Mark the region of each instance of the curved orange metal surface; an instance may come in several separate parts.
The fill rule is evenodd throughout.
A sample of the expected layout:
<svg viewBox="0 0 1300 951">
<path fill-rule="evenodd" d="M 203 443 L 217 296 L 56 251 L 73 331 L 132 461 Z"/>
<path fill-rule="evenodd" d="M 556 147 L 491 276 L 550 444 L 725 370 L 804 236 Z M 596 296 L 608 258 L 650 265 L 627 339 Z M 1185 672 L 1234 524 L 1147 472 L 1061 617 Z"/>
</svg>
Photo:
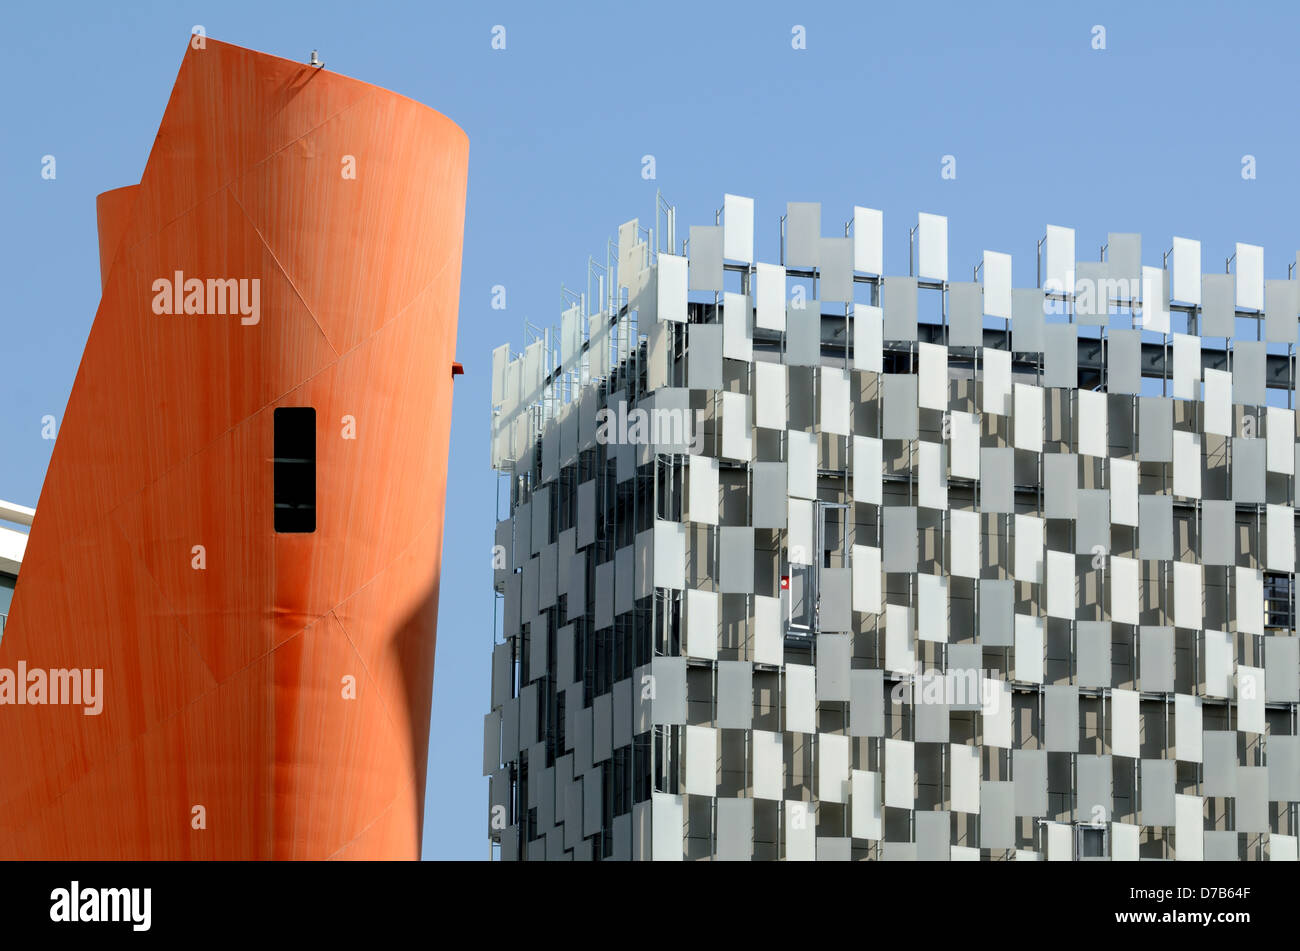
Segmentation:
<svg viewBox="0 0 1300 951">
<path fill-rule="evenodd" d="M 467 136 L 451 121 L 414 101 L 343 76 L 207 39 L 205 49 L 188 48 L 139 187 L 101 195 L 101 242 L 112 262 L 48 471 L 0 652 L 0 669 L 103 669 L 103 713 L 87 716 L 80 705 L 0 705 L 0 858 L 416 858 L 420 853 L 449 431 L 468 150 Z M 313 534 L 276 534 L 273 529 L 273 410 L 284 405 L 316 407 L 317 527 Z M 245 324 L 239 315 L 156 315 L 154 282 L 180 271 L 187 278 L 260 280 L 259 320 Z"/>
<path fill-rule="evenodd" d="M 125 231 L 139 186 L 131 185 L 104 192 L 97 196 L 96 202 L 100 268 L 102 288 L 106 288 L 110 270 Z"/>
</svg>

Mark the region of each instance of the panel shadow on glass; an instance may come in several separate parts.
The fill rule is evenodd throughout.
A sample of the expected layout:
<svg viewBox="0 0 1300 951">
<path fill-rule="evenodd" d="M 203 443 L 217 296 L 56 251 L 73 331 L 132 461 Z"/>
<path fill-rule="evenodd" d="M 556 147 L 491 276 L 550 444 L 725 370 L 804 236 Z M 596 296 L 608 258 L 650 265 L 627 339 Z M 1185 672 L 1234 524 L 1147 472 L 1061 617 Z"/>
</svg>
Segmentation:
<svg viewBox="0 0 1300 951">
<path fill-rule="evenodd" d="M 274 525 L 276 533 L 313 533 L 316 527 L 316 410 L 310 407 L 282 407 L 274 410 Z"/>
</svg>

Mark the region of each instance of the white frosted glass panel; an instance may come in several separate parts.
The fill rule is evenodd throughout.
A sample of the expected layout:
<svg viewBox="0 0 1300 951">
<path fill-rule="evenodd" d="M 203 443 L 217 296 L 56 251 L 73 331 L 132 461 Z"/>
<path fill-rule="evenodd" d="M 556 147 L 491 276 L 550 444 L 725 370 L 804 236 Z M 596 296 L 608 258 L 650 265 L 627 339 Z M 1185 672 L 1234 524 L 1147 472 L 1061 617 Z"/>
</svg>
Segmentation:
<svg viewBox="0 0 1300 951">
<path fill-rule="evenodd" d="M 956 411 L 950 413 L 951 451 L 949 460 L 951 475 L 955 477 L 978 479 L 980 474 L 980 426 L 979 417 L 975 414 Z"/>
<path fill-rule="evenodd" d="M 1236 600 L 1235 616 L 1238 632 L 1258 635 L 1264 633 L 1263 614 L 1264 603 L 1263 594 L 1263 576 L 1260 570 L 1238 567 L 1235 570 Z"/>
<path fill-rule="evenodd" d="M 882 441 L 873 437 L 853 436 L 853 479 L 852 488 L 854 501 L 879 505 L 882 503 Z"/>
<path fill-rule="evenodd" d="M 1050 519 L 1069 519 L 1073 520 L 1078 518 L 1078 457 L 1072 453 L 1058 452 L 1046 454 L 1042 459 L 1043 473 L 1044 508 L 1046 517 Z"/>
<path fill-rule="evenodd" d="M 754 596 L 755 632 L 753 662 L 777 667 L 782 664 L 784 650 L 782 628 L 781 602 L 779 598 L 760 596 Z"/>
<path fill-rule="evenodd" d="M 1043 289 L 1033 288 L 1027 289 L 1017 288 L 1012 291 L 1012 350 L 1019 352 L 1041 352 L 1043 348 L 1043 335 L 1045 324 L 1045 307 L 1046 301 Z"/>
<path fill-rule="evenodd" d="M 883 737 L 884 727 L 884 672 L 879 669 L 855 669 L 850 672 L 849 735 L 857 737 L 868 736 Z"/>
<path fill-rule="evenodd" d="M 1178 693 L 1174 695 L 1175 707 L 1175 718 L 1174 722 L 1176 757 L 1180 761 L 1200 763 L 1203 758 L 1203 734 L 1202 701 L 1200 697 Z"/>
<path fill-rule="evenodd" d="M 802 268 L 816 268 L 819 264 L 821 204 L 817 202 L 788 202 L 785 231 L 785 262 L 789 267 Z"/>
<path fill-rule="evenodd" d="M 1010 749 L 1013 745 L 1013 723 L 1012 694 L 1009 682 L 999 679 L 983 678 L 982 689 L 983 745 L 991 747 Z"/>
<path fill-rule="evenodd" d="M 1110 559 L 1111 579 L 1111 615 L 1113 621 L 1126 624 L 1139 624 L 1140 561 L 1115 555 Z"/>
<path fill-rule="evenodd" d="M 883 813 L 881 799 L 881 773 L 873 771 L 852 770 L 852 838 L 867 840 L 880 840 L 883 835 Z"/>
<path fill-rule="evenodd" d="M 689 492 L 688 507 L 690 520 L 699 523 L 716 525 L 718 521 L 719 491 L 719 465 L 717 459 L 692 454 L 689 458 Z"/>
<path fill-rule="evenodd" d="M 692 225 L 689 229 L 689 251 L 688 286 L 689 290 L 714 291 L 721 291 L 723 280 L 723 229 L 719 226 L 699 226 Z"/>
<path fill-rule="evenodd" d="M 886 572 L 916 572 L 918 560 L 917 509 L 909 506 L 891 505 L 885 507 L 883 511 L 884 541 L 882 558 Z"/>
<path fill-rule="evenodd" d="M 1116 688 L 1111 692 L 1112 712 L 1112 751 L 1114 755 L 1135 758 L 1140 757 L 1139 726 L 1140 694 L 1135 691 L 1125 690 Z"/>
<path fill-rule="evenodd" d="M 918 405 L 922 408 L 942 411 L 947 408 L 948 390 L 947 347 L 922 342 L 919 344 L 918 389 Z"/>
<path fill-rule="evenodd" d="M 686 657 L 654 657 L 650 662 L 650 676 L 654 684 L 654 697 L 650 704 L 650 720 L 654 725 L 671 724 L 684 724 L 686 720 Z"/>
<path fill-rule="evenodd" d="M 1075 253 L 1075 238 L 1074 229 L 1049 224 L 1046 229 L 1045 269 L 1043 288 L 1049 293 L 1062 294 L 1074 288 Z"/>
<path fill-rule="evenodd" d="M 492 351 L 492 380 L 491 401 L 493 405 L 502 404 L 506 398 L 506 382 L 507 368 L 510 362 L 509 353 L 509 344 L 503 344 Z"/>
<path fill-rule="evenodd" d="M 952 510 L 950 514 L 951 535 L 950 544 L 950 573 L 955 576 L 971 578 L 978 578 L 980 573 L 980 519 L 978 513 L 959 510 Z"/>
<path fill-rule="evenodd" d="M 1047 834 L 1047 861 L 1073 861 L 1073 828 L 1069 823 L 1053 822 L 1045 822 Z"/>
<path fill-rule="evenodd" d="M 1295 511 L 1291 506 L 1271 505 L 1266 506 L 1266 535 L 1267 545 L 1266 566 L 1270 571 L 1290 572 L 1295 571 L 1295 536 L 1294 527 Z"/>
<path fill-rule="evenodd" d="M 878 373 L 882 372 L 883 322 L 883 315 L 880 307 L 855 303 L 853 310 L 853 329 L 854 369 Z"/>
<path fill-rule="evenodd" d="M 686 621 L 686 652 L 688 656 L 712 660 L 717 658 L 719 597 L 717 593 L 688 588 L 685 593 Z"/>
<path fill-rule="evenodd" d="M 818 798 L 823 801 L 838 803 L 845 803 L 849 801 L 850 765 L 850 739 L 846 736 L 822 733 L 818 735 Z"/>
<path fill-rule="evenodd" d="M 1080 389 L 1078 393 L 1079 424 L 1078 429 L 1078 450 L 1080 454 L 1103 458 L 1108 456 L 1108 402 L 1107 393 Z"/>
<path fill-rule="evenodd" d="M 947 311 L 948 327 L 948 345 L 952 347 L 978 347 L 983 345 L 983 306 L 982 287 L 978 282 L 955 282 L 948 283 Z"/>
<path fill-rule="evenodd" d="M 1199 327 L 1200 334 L 1204 337 L 1220 337 L 1225 338 L 1233 336 L 1235 331 L 1235 282 L 1233 274 L 1203 274 L 1202 281 L 1202 309 Z"/>
<path fill-rule="evenodd" d="M 1042 683 L 1044 671 L 1044 620 L 1041 616 L 1033 617 L 1016 614 L 1015 619 L 1015 631 L 1014 664 L 1015 680 L 1023 682 Z"/>
<path fill-rule="evenodd" d="M 945 575 L 917 574 L 917 639 L 935 642 L 946 642 L 948 638 L 948 580 Z"/>
<path fill-rule="evenodd" d="M 881 561 L 879 549 L 866 546 L 854 545 L 852 549 L 853 595 L 853 610 L 876 614 L 881 612 Z"/>
<path fill-rule="evenodd" d="M 756 267 L 756 303 L 755 324 L 758 328 L 784 332 L 786 324 L 786 278 L 784 266 L 760 263 Z"/>
<path fill-rule="evenodd" d="M 1014 463 L 1014 449 L 1007 447 L 986 447 L 980 449 L 979 456 L 980 479 L 979 494 L 979 507 L 981 512 L 1004 514 L 1011 514 L 1015 509 L 1013 477 Z"/>
<path fill-rule="evenodd" d="M 849 371 L 838 368 L 822 367 L 820 371 L 820 392 L 821 432 L 848 435 L 850 430 L 850 378 Z"/>
<path fill-rule="evenodd" d="M 951 807 L 953 811 L 978 814 L 980 810 L 980 747 L 968 744 L 953 744 L 949 746 L 951 777 Z"/>
<path fill-rule="evenodd" d="M 753 853 L 754 799 L 735 799 L 721 798 L 717 804 L 717 837 L 716 852 L 718 861 L 751 861 Z M 614 857 L 618 859 L 617 851 Z"/>
<path fill-rule="evenodd" d="M 748 462 L 753 456 L 750 421 L 749 397 L 739 393 L 725 392 L 721 394 L 722 430 L 722 440 L 721 455 L 726 458 Z"/>
<path fill-rule="evenodd" d="M 685 587 L 685 549 L 686 535 L 684 523 L 664 521 L 655 521 L 653 541 L 653 581 L 655 587 L 680 589 Z"/>
<path fill-rule="evenodd" d="M 1269 832 L 1269 861 L 1287 861 L 1294 862 L 1298 860 L 1298 852 L 1300 852 L 1300 837 Z"/>
<path fill-rule="evenodd" d="M 1257 340 L 1239 340 L 1232 345 L 1232 401 L 1255 407 L 1266 404 L 1265 372 L 1268 367 L 1268 345 Z"/>
<path fill-rule="evenodd" d="M 885 374 L 880 377 L 882 383 L 883 439 L 916 439 L 918 434 L 918 377 L 914 374 Z"/>
<path fill-rule="evenodd" d="M 805 499 L 815 499 L 817 495 L 817 469 L 818 453 L 816 434 L 790 430 L 787 434 L 787 464 L 788 492 L 790 496 Z"/>
<path fill-rule="evenodd" d="M 827 625 L 823 624 L 823 632 L 816 635 L 815 647 L 816 701 L 838 701 L 847 702 L 851 700 L 850 675 L 852 651 L 852 639 L 850 634 L 824 633 Z M 822 616 L 829 612 L 827 601 L 831 600 L 823 590 L 822 603 Z M 830 572 L 840 573 L 840 569 L 828 569 L 822 576 L 824 582 Z"/>
<path fill-rule="evenodd" d="M 1200 498 L 1202 490 L 1201 476 L 1202 438 L 1201 434 L 1178 430 L 1172 433 L 1173 459 L 1173 490 L 1175 495 L 1191 498 Z"/>
<path fill-rule="evenodd" d="M 1139 860 L 1140 832 L 1140 826 L 1126 823 L 1112 822 L 1110 827 L 1111 835 L 1111 861 L 1131 861 L 1135 862 Z"/>
<path fill-rule="evenodd" d="M 1012 392 L 1011 354 L 1007 351 L 986 349 L 983 353 L 983 379 L 981 408 L 983 412 L 1006 416 L 1011 412 Z"/>
<path fill-rule="evenodd" d="M 1043 422 L 1043 389 L 1036 386 L 1017 383 L 1014 387 L 1014 448 L 1034 452 L 1042 452 Z"/>
<path fill-rule="evenodd" d="M 820 241 L 820 254 L 818 293 L 819 299 L 828 302 L 841 303 L 852 302 L 854 295 L 852 238 L 828 238 L 822 237 Z"/>
<path fill-rule="evenodd" d="M 813 520 L 814 506 L 812 501 L 803 499 L 789 498 L 788 503 L 788 516 L 787 557 L 792 565 L 809 565 L 813 564 L 814 538 L 814 525 Z"/>
<path fill-rule="evenodd" d="M 651 796 L 651 853 L 653 861 L 684 861 L 683 841 L 684 809 L 682 796 L 655 792 Z"/>
<path fill-rule="evenodd" d="M 883 273 L 883 215 L 880 210 L 855 206 L 853 231 L 854 243 L 854 267 L 856 271 L 878 275 Z"/>
<path fill-rule="evenodd" d="M 890 739 L 885 739 L 885 756 L 884 803 L 887 807 L 911 809 L 914 805 L 914 746 L 912 742 Z"/>
<path fill-rule="evenodd" d="M 1293 410 L 1271 406 L 1266 409 L 1266 445 L 1266 465 L 1268 471 L 1289 475 L 1295 474 L 1295 415 Z"/>
<path fill-rule="evenodd" d="M 1114 524 L 1137 526 L 1139 521 L 1138 484 L 1138 465 L 1136 461 L 1111 458 L 1110 463 L 1111 501 L 1111 519 Z"/>
<path fill-rule="evenodd" d="M 724 242 L 724 258 L 745 263 L 753 263 L 754 203 L 752 198 L 724 194 L 723 224 Z"/>
<path fill-rule="evenodd" d="M 1142 300 L 1141 325 L 1144 330 L 1168 335 L 1170 328 L 1170 316 L 1164 288 L 1164 273 L 1161 268 L 1149 267 L 1142 267 Z"/>
<path fill-rule="evenodd" d="M 688 273 L 687 259 L 684 257 L 662 253 L 658 254 L 657 276 L 658 318 L 663 321 L 687 322 L 687 295 Z"/>
<path fill-rule="evenodd" d="M 714 797 L 717 792 L 718 731 L 713 728 L 687 725 L 685 729 L 686 757 L 686 794 Z"/>
<path fill-rule="evenodd" d="M 1014 568 L 1013 575 L 1016 580 L 1034 583 L 1042 583 L 1044 576 L 1044 543 L 1045 521 L 1035 516 L 1023 515 L 1014 515 Z"/>
<path fill-rule="evenodd" d="M 781 733 L 758 730 L 753 730 L 752 735 L 753 781 L 755 799 L 778 800 L 783 799 L 783 737 Z"/>
<path fill-rule="evenodd" d="M 1139 500 L 1139 557 L 1145 560 L 1169 560 L 1173 558 L 1173 520 L 1172 495 L 1140 495 Z"/>
<path fill-rule="evenodd" d="M 1258 733 L 1265 733 L 1265 700 L 1266 694 L 1265 669 L 1240 665 L 1237 669 L 1238 722 L 1236 726 L 1239 731 Z"/>
<path fill-rule="evenodd" d="M 880 287 L 880 297 L 883 315 L 883 335 L 886 339 L 911 341 L 917 339 L 917 279 L 913 277 L 892 276 L 884 279 Z"/>
<path fill-rule="evenodd" d="M 1079 620 L 1076 625 L 1075 652 L 1077 657 L 1075 683 L 1082 687 L 1097 688 L 1111 687 L 1112 662 L 1111 651 L 1111 623 L 1106 621 L 1091 621 Z"/>
<path fill-rule="evenodd" d="M 1074 619 L 1075 613 L 1075 555 L 1068 553 L 1048 551 L 1046 560 L 1047 570 L 1047 614 L 1053 617 Z"/>
<path fill-rule="evenodd" d="M 1139 397 L 1139 427 L 1139 454 L 1143 462 L 1155 461 L 1164 462 L 1172 462 L 1173 401 L 1162 397 Z"/>
<path fill-rule="evenodd" d="M 917 459 L 918 471 L 918 505 L 923 508 L 943 510 L 948 507 L 947 481 L 945 460 L 946 448 L 943 444 L 921 441 L 917 443 L 918 455 Z"/>
<path fill-rule="evenodd" d="M 902 605 L 886 604 L 885 609 L 885 666 L 887 670 L 903 673 L 913 673 L 915 665 L 915 651 L 911 628 L 911 609 Z"/>
<path fill-rule="evenodd" d="M 786 801 L 784 805 L 785 819 L 785 857 L 787 861 L 816 861 L 816 822 L 813 803 L 798 801 Z"/>
<path fill-rule="evenodd" d="M 1008 254 L 984 250 L 983 255 L 984 303 L 984 313 L 992 317 L 1008 319 L 1012 318 L 1012 256 Z"/>
<path fill-rule="evenodd" d="M 1046 749 L 1050 752 L 1077 752 L 1079 744 L 1079 709 L 1078 704 L 1079 686 L 1055 684 L 1044 687 L 1044 728 Z"/>
<path fill-rule="evenodd" d="M 1106 238 L 1106 265 L 1112 278 L 1116 278 L 1120 281 L 1135 281 L 1141 276 L 1141 234 L 1115 234 L 1113 230 Z M 1112 298 L 1122 300 L 1128 298 L 1126 287 L 1117 287 Z"/>
<path fill-rule="evenodd" d="M 1202 367 L 1200 337 L 1183 334 L 1173 334 L 1173 395 L 1175 399 L 1195 400 L 1200 398 L 1200 385 Z"/>
<path fill-rule="evenodd" d="M 790 732 L 816 733 L 815 667 L 807 665 L 790 664 L 786 666 L 785 701 L 786 712 L 785 729 Z"/>
<path fill-rule="evenodd" d="M 1236 307 L 1241 310 L 1261 311 L 1264 307 L 1264 251 L 1262 247 L 1248 244 L 1236 243 L 1235 275 L 1236 279 Z"/>
<path fill-rule="evenodd" d="M 1194 629 L 1201 629 L 1203 620 L 1202 599 L 1202 565 L 1195 563 L 1173 562 L 1174 588 L 1174 622 L 1176 626 Z"/>
<path fill-rule="evenodd" d="M 757 360 L 754 365 L 755 371 L 755 400 L 756 414 L 755 425 L 764 428 L 784 430 L 787 424 L 787 387 L 786 366 Z"/>
<path fill-rule="evenodd" d="M 1265 285 L 1265 319 L 1264 338 L 1266 342 L 1295 344 L 1297 331 L 1297 283 L 1293 280 L 1266 280 Z"/>
<path fill-rule="evenodd" d="M 1054 323 L 1046 324 L 1044 332 L 1044 358 L 1042 368 L 1042 383 L 1043 387 L 1068 388 L 1076 388 L 1078 383 L 1077 361 L 1078 347 L 1078 324 Z"/>
<path fill-rule="evenodd" d="M 1177 301 L 1189 304 L 1201 304 L 1201 249 L 1199 240 L 1174 237 L 1172 247 L 1172 298 Z"/>
<path fill-rule="evenodd" d="M 815 300 L 802 300 L 795 297 L 787 308 L 784 362 L 790 366 L 818 366 L 821 361 L 821 323 L 820 302 Z"/>
<path fill-rule="evenodd" d="M 1140 633 L 1140 657 L 1142 689 L 1147 691 L 1170 692 L 1174 691 L 1174 630 L 1167 626 L 1142 626 Z"/>
<path fill-rule="evenodd" d="M 1077 495 L 1077 511 L 1075 541 L 1075 553 L 1093 555 L 1099 550 L 1109 553 L 1111 546 L 1109 490 L 1079 489 Z"/>
<path fill-rule="evenodd" d="M 1174 837 L 1175 859 L 1179 861 L 1203 861 L 1204 830 L 1203 805 L 1201 796 L 1175 795 L 1175 828 Z"/>
<path fill-rule="evenodd" d="M 717 727 L 729 729 L 751 729 L 753 720 L 752 664 L 748 661 L 719 661 L 717 669 Z"/>
<path fill-rule="evenodd" d="M 1232 436 L 1232 373 L 1210 369 L 1204 369 L 1204 429 L 1207 434 Z"/>
<path fill-rule="evenodd" d="M 921 278 L 942 281 L 948 280 L 948 222 L 946 217 L 921 212 L 918 216 L 918 258 L 917 273 Z"/>
<path fill-rule="evenodd" d="M 753 362 L 752 333 L 750 325 L 750 318 L 749 298 L 745 295 L 726 291 L 723 296 L 723 358 Z"/>
<path fill-rule="evenodd" d="M 1207 696 L 1227 698 L 1232 697 L 1233 656 L 1232 635 L 1226 632 L 1206 630 L 1204 634 L 1205 676 L 1205 692 Z"/>
</svg>

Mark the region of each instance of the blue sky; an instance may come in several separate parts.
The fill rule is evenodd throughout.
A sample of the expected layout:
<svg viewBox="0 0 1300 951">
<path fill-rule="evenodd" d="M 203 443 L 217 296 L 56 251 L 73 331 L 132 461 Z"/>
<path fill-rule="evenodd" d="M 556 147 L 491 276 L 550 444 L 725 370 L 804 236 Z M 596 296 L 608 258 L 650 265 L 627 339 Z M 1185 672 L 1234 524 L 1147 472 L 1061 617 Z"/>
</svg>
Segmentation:
<svg viewBox="0 0 1300 951">
<path fill-rule="evenodd" d="M 950 275 L 961 280 L 986 248 L 1013 253 L 1015 286 L 1033 285 L 1035 244 L 1048 222 L 1075 228 L 1079 258 L 1094 258 L 1108 231 L 1143 233 L 1143 264 L 1157 265 L 1173 234 L 1201 239 L 1205 270 L 1219 270 L 1237 241 L 1265 246 L 1265 277 L 1281 278 L 1300 244 L 1294 224 L 1300 202 L 1294 110 L 1297 9 L 1280 4 L 1048 4 L 676 3 L 600 5 L 369 3 L 316 1 L 308 3 L 11 4 L 0 17 L 0 88 L 7 90 L 0 154 L 0 498 L 35 505 L 53 444 L 41 439 L 41 416 L 62 414 L 100 296 L 94 202 L 99 191 L 138 181 L 193 25 L 222 40 L 303 61 L 315 47 L 329 68 L 402 93 L 442 111 L 467 131 L 471 146 L 458 356 L 468 371 L 456 387 L 424 851 L 428 858 L 486 859 L 486 781 L 480 777 L 482 718 L 487 706 L 492 628 L 491 559 L 496 484 L 488 467 L 489 351 L 500 342 L 524 343 L 523 322 L 558 325 L 561 281 L 582 288 L 588 254 L 603 258 L 606 239 L 629 217 L 652 223 L 656 187 L 677 207 L 679 235 L 690 223 L 710 224 L 725 191 L 756 199 L 756 250 L 761 260 L 776 261 L 778 220 L 787 201 L 821 201 L 824 234 L 836 234 L 856 203 L 884 210 L 887 273 L 906 273 L 907 233 L 921 210 L 949 217 Z M 56 155 L 57 179 L 41 179 L 41 156 Z M 507 310 L 491 310 L 491 288 L 507 287 Z M 1106 50 L 1091 49 L 1093 25 L 1106 27 Z M 645 154 L 655 155 L 657 180 L 640 177 Z M 491 49 L 492 27 L 506 27 L 506 50 Z M 1258 177 L 1242 180 L 1242 156 L 1254 155 Z M 806 28 L 807 49 L 792 50 L 791 29 Z M 939 176 L 945 154 L 956 158 L 956 179 Z"/>
</svg>

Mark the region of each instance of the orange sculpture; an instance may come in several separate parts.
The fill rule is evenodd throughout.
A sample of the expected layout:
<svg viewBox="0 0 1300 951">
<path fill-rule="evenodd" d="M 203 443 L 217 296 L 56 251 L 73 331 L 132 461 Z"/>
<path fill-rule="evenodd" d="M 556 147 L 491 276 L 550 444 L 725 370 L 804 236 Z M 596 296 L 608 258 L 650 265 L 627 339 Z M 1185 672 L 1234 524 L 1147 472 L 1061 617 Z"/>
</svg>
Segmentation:
<svg viewBox="0 0 1300 951">
<path fill-rule="evenodd" d="M 102 671 L 102 712 L 71 703 L 6 701 L 0 704 L 0 858 L 145 859 L 418 858 L 421 844 L 467 168 L 468 139 L 453 122 L 417 102 L 337 74 L 208 39 L 188 48 L 140 183 L 98 198 L 103 294 L 53 452 L 0 650 L 0 671 Z M 314 407 L 314 532 L 276 532 L 275 409 Z"/>
</svg>

